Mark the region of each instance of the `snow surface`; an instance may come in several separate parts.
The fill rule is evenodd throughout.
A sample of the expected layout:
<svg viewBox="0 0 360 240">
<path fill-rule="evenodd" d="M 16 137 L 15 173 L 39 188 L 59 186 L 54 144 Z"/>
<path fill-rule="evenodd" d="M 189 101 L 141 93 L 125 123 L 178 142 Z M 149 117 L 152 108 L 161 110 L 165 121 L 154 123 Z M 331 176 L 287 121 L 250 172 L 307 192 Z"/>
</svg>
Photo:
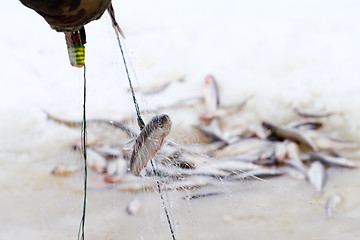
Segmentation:
<svg viewBox="0 0 360 240">
<path fill-rule="evenodd" d="M 208 74 L 213 74 L 219 82 L 222 100 L 226 104 L 240 101 L 246 95 L 255 94 L 247 108 L 249 118 L 257 121 L 268 120 L 279 124 L 294 118 L 293 107 L 325 108 L 336 113 L 328 122 L 334 134 L 360 143 L 360 95 L 360 28 L 359 1 L 298 0 L 294 1 L 277 0 L 271 1 L 260 0 L 250 1 L 191 0 L 173 1 L 158 0 L 146 1 L 113 1 L 117 18 L 126 36 L 126 51 L 135 85 L 141 86 L 173 80 L 185 76 L 186 82 L 173 84 L 165 93 L 150 97 L 137 96 L 141 109 L 153 108 L 159 105 L 202 94 L 203 78 Z M 58 116 L 80 119 L 82 114 L 82 71 L 69 65 L 64 34 L 53 31 L 39 15 L 23 6 L 19 1 L 6 1 L 3 5 L 0 19 L 2 30 L 0 34 L 1 69 L 0 74 L 0 163 L 0 239 L 39 239 L 43 238 L 54 239 L 75 238 L 80 215 L 82 195 L 78 192 L 67 192 L 66 184 L 48 176 L 52 165 L 75 157 L 71 154 L 63 153 L 73 139 L 79 138 L 81 134 L 62 128 L 50 128 L 42 111 L 46 110 Z M 300 183 L 275 181 L 282 188 L 274 193 L 262 185 L 259 191 L 217 200 L 218 208 L 213 208 L 213 200 L 208 199 L 203 202 L 185 203 L 173 196 L 174 214 L 181 239 L 232 239 L 244 236 L 254 239 L 266 238 L 279 239 L 359 239 L 360 175 L 357 170 L 352 172 L 331 172 L 332 177 L 327 186 L 332 191 L 341 191 L 346 200 L 338 220 L 325 221 L 323 205 L 325 197 L 313 196 L 313 191 Z M 128 84 L 114 33 L 108 15 L 104 14 L 102 18 L 87 25 L 86 59 L 88 88 L 87 117 L 116 118 L 134 112 L 130 96 L 127 92 Z M 93 201 L 89 203 L 88 228 L 89 239 L 169 239 L 165 220 L 158 217 L 162 214 L 157 194 L 147 198 L 156 208 L 141 216 L 142 220 L 127 219 L 119 210 L 132 196 L 108 193 L 99 196 L 92 192 Z M 190 117 L 180 117 L 173 123 L 178 126 Z M 161 226 L 150 225 L 158 220 Z M 139 222 L 150 226 L 141 226 L 139 231 Z M 209 231 L 215 227 L 219 229 L 215 232 Z M 260 191 L 263 197 L 256 197 Z M 77 184 L 82 185 L 80 177 Z"/>
</svg>

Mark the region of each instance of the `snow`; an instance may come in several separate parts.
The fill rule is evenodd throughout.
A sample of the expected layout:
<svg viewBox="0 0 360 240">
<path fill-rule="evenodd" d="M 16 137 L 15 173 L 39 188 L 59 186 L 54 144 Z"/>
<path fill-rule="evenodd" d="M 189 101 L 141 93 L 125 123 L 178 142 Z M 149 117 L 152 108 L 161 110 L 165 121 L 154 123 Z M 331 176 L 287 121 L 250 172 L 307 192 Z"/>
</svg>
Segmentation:
<svg viewBox="0 0 360 240">
<path fill-rule="evenodd" d="M 113 1 L 117 19 L 125 34 L 126 55 L 129 62 L 134 85 L 141 86 L 173 80 L 185 76 L 186 83 L 175 83 L 163 94 L 151 97 L 137 96 L 141 109 L 150 109 L 164 103 L 201 95 L 205 75 L 213 74 L 219 82 L 222 102 L 228 104 L 241 101 L 245 95 L 255 94 L 247 107 L 250 118 L 257 121 L 270 120 L 275 123 L 283 123 L 294 117 L 293 107 L 325 108 L 337 114 L 327 121 L 334 134 L 360 143 L 359 133 L 360 127 L 360 98 L 358 92 L 360 88 L 360 55 L 359 0 L 334 1 L 316 0 L 290 1 L 280 0 L 268 1 L 262 0 L 248 1 L 192 0 L 172 1 L 159 0 L 145 1 L 134 0 L 130 1 Z M 58 116 L 80 119 L 82 114 L 83 70 L 71 67 L 68 59 L 64 35 L 53 31 L 40 16 L 17 1 L 6 1 L 3 5 L 0 20 L 2 28 L 0 35 L 1 69 L 0 74 L 0 158 L 3 172 L 0 177 L 0 226 L 0 239 L 15 239 L 16 232 L 21 230 L 28 239 L 37 239 L 48 236 L 53 239 L 72 238 L 76 236 L 81 204 L 81 194 L 66 193 L 65 182 L 60 183 L 48 176 L 51 166 L 75 156 L 63 153 L 70 141 L 79 138 L 81 134 L 62 128 L 50 128 L 42 111 L 46 110 Z M 221 198 L 218 204 L 229 204 L 228 208 L 222 206 L 217 210 L 211 208 L 211 200 L 205 200 L 207 208 L 202 208 L 196 203 L 191 203 L 190 215 L 178 213 L 188 206 L 179 200 L 174 200 L 174 212 L 179 222 L 184 223 L 197 214 L 206 215 L 209 208 L 214 215 L 223 210 L 222 216 L 208 215 L 222 219 L 234 219 L 228 224 L 222 223 L 219 228 L 224 234 L 235 228 L 235 223 L 254 222 L 254 228 L 248 225 L 236 234 L 226 236 L 239 236 L 243 233 L 256 239 L 271 234 L 278 239 L 301 239 L 304 234 L 309 237 L 309 223 L 318 227 L 313 236 L 335 239 L 341 236 L 347 239 L 354 239 L 360 232 L 355 226 L 359 219 L 359 174 L 357 170 L 348 174 L 335 172 L 327 187 L 342 190 L 347 202 L 338 221 L 323 223 L 320 198 L 312 199 L 311 191 L 295 182 L 284 183 L 275 195 L 264 200 L 255 198 L 255 193 L 244 193 L 243 198 L 256 199 L 259 209 L 252 206 L 250 201 L 232 195 L 230 204 Z M 105 12 L 102 18 L 87 25 L 86 57 L 88 90 L 87 113 L 89 118 L 94 117 L 114 118 L 134 113 L 131 97 L 127 92 L 128 85 L 116 39 L 109 17 Z M 119 208 L 109 213 L 116 200 L 108 200 L 94 195 L 94 205 L 89 205 L 89 236 L 117 237 L 124 233 L 125 229 L 111 233 L 119 221 Z M 178 226 L 184 239 L 213 239 L 205 229 L 220 224 L 213 218 L 208 225 L 195 218 L 189 222 L 199 225 L 199 230 L 185 224 Z M 167 239 L 166 221 L 161 221 L 162 226 L 142 228 L 143 239 Z M 273 221 L 281 226 L 272 225 L 264 220 L 273 217 L 282 209 L 272 205 L 287 187 L 300 189 L 286 194 L 280 202 L 286 206 L 289 216 L 276 216 Z M 152 210 L 142 219 L 147 223 L 157 220 L 160 208 Z M 134 219 L 124 227 L 129 228 L 129 239 L 142 239 L 132 229 L 137 225 Z M 112 223 L 109 219 L 102 226 L 100 220 L 93 220 L 99 212 L 110 219 L 118 219 Z M 117 193 L 105 193 L 107 197 L 114 198 L 131 199 L 131 195 L 121 196 Z M 245 206 L 234 212 L 238 215 L 229 217 L 225 211 L 237 209 L 237 204 Z M 156 206 L 159 197 L 155 195 L 147 197 Z M 255 226 L 265 229 L 263 233 L 256 235 L 254 231 Z M 59 208 L 66 206 L 65 210 L 49 211 L 54 205 Z M 48 202 L 43 205 L 38 203 L 45 197 Z M 315 201 L 317 209 L 308 208 Z M 298 205 L 300 209 L 294 209 L 291 201 Z M 102 209 L 102 203 L 108 203 L 107 209 Z M 16 203 L 18 210 L 11 210 Z M 75 201 L 73 205 L 65 200 Z M 182 122 L 174 120 L 175 125 Z M 92 226 L 98 226 L 99 232 Z M 327 232 L 330 226 L 333 232 Z M 83 183 L 78 179 L 78 186 Z"/>
</svg>

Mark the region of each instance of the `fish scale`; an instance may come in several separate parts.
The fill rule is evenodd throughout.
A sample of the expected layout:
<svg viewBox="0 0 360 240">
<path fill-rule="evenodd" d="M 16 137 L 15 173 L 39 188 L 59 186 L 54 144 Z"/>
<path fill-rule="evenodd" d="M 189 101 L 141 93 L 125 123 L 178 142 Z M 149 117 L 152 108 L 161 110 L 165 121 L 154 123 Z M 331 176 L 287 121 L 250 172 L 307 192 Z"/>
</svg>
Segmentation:
<svg viewBox="0 0 360 240">
<path fill-rule="evenodd" d="M 152 159 L 164 143 L 164 138 L 169 134 L 171 127 L 172 123 L 168 115 L 164 114 L 154 116 L 141 132 L 137 139 L 135 141 L 134 148 L 130 160 L 130 170 L 135 176 L 139 176 L 142 169 L 146 167 L 148 161 Z"/>
</svg>

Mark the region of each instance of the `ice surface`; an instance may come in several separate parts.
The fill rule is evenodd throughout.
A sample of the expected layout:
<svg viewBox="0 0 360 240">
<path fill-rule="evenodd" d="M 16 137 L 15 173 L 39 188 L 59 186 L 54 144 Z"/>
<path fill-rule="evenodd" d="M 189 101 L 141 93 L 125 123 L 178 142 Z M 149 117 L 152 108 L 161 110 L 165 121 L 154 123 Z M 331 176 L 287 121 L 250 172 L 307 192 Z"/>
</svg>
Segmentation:
<svg viewBox="0 0 360 240">
<path fill-rule="evenodd" d="M 360 1 L 292 1 L 274 0 L 238 1 L 202 0 L 167 1 L 163 0 L 143 1 L 113 1 L 117 19 L 126 36 L 126 53 L 131 65 L 134 84 L 140 86 L 155 84 L 185 76 L 186 82 L 173 84 L 165 93 L 150 97 L 137 96 L 141 109 L 151 109 L 163 104 L 202 94 L 202 86 L 205 75 L 213 74 L 219 82 L 222 102 L 229 104 L 240 101 L 239 97 L 254 94 L 254 98 L 247 105 L 245 118 L 254 121 L 266 120 L 276 123 L 285 123 L 294 118 L 293 106 L 324 108 L 337 114 L 326 121 L 326 130 L 337 136 L 360 143 L 359 132 L 360 46 L 359 9 Z M 2 5 L 0 43 L 1 60 L 0 83 L 0 163 L 0 239 L 64 239 L 75 238 L 81 216 L 82 192 L 82 174 L 66 179 L 54 178 L 49 174 L 53 167 L 62 163 L 82 162 L 81 157 L 70 150 L 72 143 L 80 140 L 80 133 L 48 122 L 42 110 L 71 119 L 81 119 L 82 99 L 82 71 L 69 65 L 64 35 L 53 31 L 39 15 L 21 5 L 20 1 L 8 1 Z M 179 239 L 236 239 L 240 238 L 261 239 L 358 239 L 360 235 L 359 227 L 360 203 L 359 193 L 360 179 L 358 170 L 350 171 L 330 169 L 324 195 L 317 195 L 308 183 L 281 178 L 260 184 L 255 182 L 225 190 L 232 194 L 190 201 L 181 200 L 185 193 L 169 192 L 172 216 Z M 86 59 L 88 84 L 87 117 L 119 118 L 134 112 L 130 96 L 127 92 L 127 80 L 109 17 L 105 13 L 102 18 L 87 25 Z M 93 191 L 88 196 L 86 235 L 89 239 L 171 239 L 158 194 L 141 193 L 142 209 L 137 216 L 128 216 L 125 211 L 126 204 L 133 198 L 133 194 L 110 191 L 101 192 Z M 344 203 L 338 208 L 334 219 L 327 220 L 325 209 L 326 198 L 339 191 L 344 198 Z M 174 128 L 185 140 L 191 137 L 188 129 L 180 129 L 184 121 L 192 122 L 195 117 L 173 115 Z M 96 182 L 96 176 L 92 177 L 90 184 Z"/>
</svg>

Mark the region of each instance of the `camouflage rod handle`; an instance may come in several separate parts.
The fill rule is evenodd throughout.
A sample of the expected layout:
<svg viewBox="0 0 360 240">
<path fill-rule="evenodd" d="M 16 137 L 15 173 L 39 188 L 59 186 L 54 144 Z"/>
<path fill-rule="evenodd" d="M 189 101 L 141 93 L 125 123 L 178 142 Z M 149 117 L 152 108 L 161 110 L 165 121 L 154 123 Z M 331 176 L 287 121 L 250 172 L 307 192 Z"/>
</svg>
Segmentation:
<svg viewBox="0 0 360 240">
<path fill-rule="evenodd" d="M 99 19 L 107 8 L 108 9 L 114 26 L 122 35 L 122 32 L 115 19 L 114 11 L 111 4 L 111 0 L 20 0 L 22 4 L 32 9 L 42 16 L 54 30 L 65 33 L 65 38 L 67 46 L 69 59 L 72 66 L 80 68 L 84 66 L 85 54 L 85 34 L 84 25 L 93 20 Z"/>
<path fill-rule="evenodd" d="M 86 24 L 93 20 L 99 19 L 107 8 L 111 5 L 111 0 L 20 0 L 22 4 L 32 9 L 42 16 L 48 23 L 51 27 L 57 31 L 63 32 L 70 31 L 76 31 Z"/>
</svg>

